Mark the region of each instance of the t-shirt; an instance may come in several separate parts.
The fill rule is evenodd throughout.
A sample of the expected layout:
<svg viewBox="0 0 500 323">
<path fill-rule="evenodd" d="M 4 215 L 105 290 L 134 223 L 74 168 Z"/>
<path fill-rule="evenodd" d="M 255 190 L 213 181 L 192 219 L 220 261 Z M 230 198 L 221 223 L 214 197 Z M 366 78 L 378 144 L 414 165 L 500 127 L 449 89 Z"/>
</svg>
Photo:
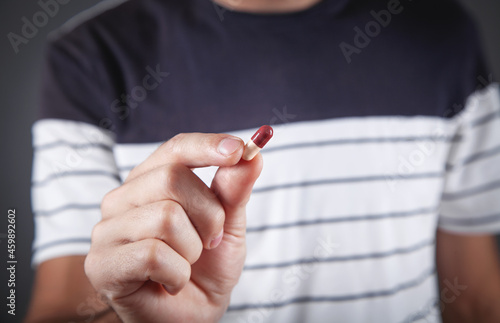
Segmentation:
<svg viewBox="0 0 500 323">
<path fill-rule="evenodd" d="M 72 20 L 51 36 L 47 49 L 40 104 L 40 117 L 33 127 L 34 156 L 32 198 L 36 228 L 33 265 L 55 257 L 88 253 L 92 228 L 101 218 L 99 206 L 104 194 L 120 185 L 132 168 L 147 158 L 161 143 L 181 132 L 210 132 L 235 134 L 246 141 L 261 124 L 274 126 L 275 136 L 263 151 L 264 169 L 254 188 L 247 209 L 247 259 L 240 279 L 234 290 L 223 322 L 440 322 L 439 304 L 445 302 L 438 293 L 435 259 L 436 228 L 459 233 L 495 233 L 500 231 L 500 90 L 485 67 L 474 24 L 458 3 L 446 0 L 390 1 L 324 0 L 304 11 L 282 14 L 261 14 L 230 11 L 207 0 L 133 0 L 104 2 Z M 208 185 L 216 169 L 210 167 L 194 170 Z"/>
</svg>

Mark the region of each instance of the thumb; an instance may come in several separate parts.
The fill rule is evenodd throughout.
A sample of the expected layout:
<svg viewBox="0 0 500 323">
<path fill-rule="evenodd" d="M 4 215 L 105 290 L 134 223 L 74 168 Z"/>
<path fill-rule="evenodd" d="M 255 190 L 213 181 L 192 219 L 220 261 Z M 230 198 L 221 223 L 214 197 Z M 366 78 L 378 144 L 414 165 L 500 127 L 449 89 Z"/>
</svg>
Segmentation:
<svg viewBox="0 0 500 323">
<path fill-rule="evenodd" d="M 260 174 L 262 169 L 263 163 L 261 154 L 257 154 L 251 161 L 246 161 L 242 159 L 234 166 L 222 167 L 219 168 L 211 184 L 211 188 L 218 197 L 224 208 L 226 215 L 224 227 L 224 232 L 237 236 L 244 235 L 246 228 L 246 205 L 249 200 L 253 186 Z"/>
</svg>

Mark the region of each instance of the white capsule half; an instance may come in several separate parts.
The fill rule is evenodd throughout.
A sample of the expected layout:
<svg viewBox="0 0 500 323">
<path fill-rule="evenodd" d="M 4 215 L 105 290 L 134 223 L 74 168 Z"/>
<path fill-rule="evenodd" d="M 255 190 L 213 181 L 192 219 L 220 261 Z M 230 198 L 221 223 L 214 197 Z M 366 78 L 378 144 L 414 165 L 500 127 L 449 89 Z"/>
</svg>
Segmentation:
<svg viewBox="0 0 500 323">
<path fill-rule="evenodd" d="M 253 159 L 259 152 L 261 149 L 251 140 L 249 140 L 246 144 L 244 148 L 244 153 L 243 151 L 242 159 L 249 161 Z"/>
</svg>

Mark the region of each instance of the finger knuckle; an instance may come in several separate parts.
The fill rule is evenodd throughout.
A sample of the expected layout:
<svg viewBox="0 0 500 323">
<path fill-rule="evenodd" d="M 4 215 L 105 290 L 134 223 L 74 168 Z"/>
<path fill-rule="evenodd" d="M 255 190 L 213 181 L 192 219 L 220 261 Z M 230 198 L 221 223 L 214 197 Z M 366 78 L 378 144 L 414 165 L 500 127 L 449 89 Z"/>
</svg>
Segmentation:
<svg viewBox="0 0 500 323">
<path fill-rule="evenodd" d="M 176 194 L 179 190 L 179 185 L 180 185 L 183 174 L 182 166 L 175 164 L 169 164 L 162 166 L 160 173 L 160 180 L 162 184 L 161 186 L 164 191 L 164 196 L 171 196 L 172 194 Z"/>
<path fill-rule="evenodd" d="M 109 260 L 108 256 L 102 253 L 102 250 L 98 252 L 95 251 L 94 252 L 92 246 L 90 251 L 86 257 L 84 263 L 84 271 L 90 283 L 94 288 L 99 296 L 103 298 L 108 300 L 112 300 L 117 289 L 116 287 L 120 285 L 120 282 L 116 280 L 114 275 L 115 271 L 110 271 L 108 266 L 102 264 Z"/>
<path fill-rule="evenodd" d="M 172 144 L 172 145 L 183 141 L 187 134 L 185 133 L 178 133 L 167 142 L 168 143 Z"/>
<path fill-rule="evenodd" d="M 215 235 L 219 234 L 221 229 L 223 228 L 225 220 L 225 213 L 224 209 L 220 206 L 215 209 L 211 217 L 210 226 L 211 235 Z"/>
<path fill-rule="evenodd" d="M 182 146 L 183 141 L 184 142 L 187 135 L 186 133 L 179 133 L 173 137 L 164 144 L 165 146 L 165 153 L 169 154 L 174 152 L 179 151 Z"/>
<path fill-rule="evenodd" d="M 96 259 L 96 255 L 91 250 L 86 257 L 84 263 L 84 271 L 89 280 L 96 288 L 100 286 L 95 285 L 96 279 L 95 281 L 96 271 L 99 267 L 98 265 L 99 261 Z"/>
<path fill-rule="evenodd" d="M 152 271 L 153 272 L 159 269 L 160 265 L 159 260 L 159 256 L 161 248 L 161 242 L 157 240 L 153 239 L 148 242 L 144 253 L 142 253 L 142 259 L 139 260 L 144 264 L 149 277 Z"/>
<path fill-rule="evenodd" d="M 173 285 L 179 290 L 183 288 L 189 281 L 191 276 L 191 266 L 189 262 L 185 261 L 182 261 L 178 263 L 177 273 L 173 279 Z"/>
<path fill-rule="evenodd" d="M 177 206 L 176 208 L 177 203 L 169 201 L 164 202 L 160 203 L 160 209 L 158 213 L 158 217 L 159 217 L 157 226 L 160 230 L 160 232 L 164 232 L 167 236 L 175 233 L 176 226 L 176 214 L 178 213 Z"/>
<path fill-rule="evenodd" d="M 100 207 L 103 217 L 108 215 L 112 213 L 112 211 L 116 204 L 115 202 L 117 193 L 117 189 L 114 189 L 105 194 L 101 202 Z"/>
<path fill-rule="evenodd" d="M 92 228 L 91 237 L 91 242 L 94 243 L 101 240 L 101 237 L 106 236 L 105 233 L 106 230 L 105 229 L 106 225 L 104 220 L 103 220 L 99 222 Z"/>
<path fill-rule="evenodd" d="M 137 177 L 140 173 L 140 169 L 137 165 L 136 167 L 132 168 L 129 173 L 126 179 L 126 181 L 130 181 L 129 180 Z"/>
<path fill-rule="evenodd" d="M 191 264 L 194 264 L 200 257 L 203 251 L 203 244 L 201 240 L 201 239 L 198 238 L 191 242 L 189 255 L 186 257 L 187 261 Z"/>
</svg>

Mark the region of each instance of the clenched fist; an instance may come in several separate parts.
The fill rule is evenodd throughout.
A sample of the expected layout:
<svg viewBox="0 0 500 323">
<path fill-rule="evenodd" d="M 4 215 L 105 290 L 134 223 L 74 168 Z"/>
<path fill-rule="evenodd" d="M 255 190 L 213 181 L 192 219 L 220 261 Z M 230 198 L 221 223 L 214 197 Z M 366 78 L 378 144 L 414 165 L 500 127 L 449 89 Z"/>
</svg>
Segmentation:
<svg viewBox="0 0 500 323">
<path fill-rule="evenodd" d="M 249 199 L 252 188 L 262 169 L 262 159 L 260 155 L 248 162 L 241 159 L 244 145 L 241 139 L 224 134 L 211 134 L 192 133 L 178 135 L 162 145 L 145 161 L 132 170 L 125 183 L 106 195 L 101 204 L 102 219 L 93 230 L 91 248 L 85 262 L 85 271 L 95 289 L 106 297 L 113 308 L 124 322 L 214 322 L 219 320 L 228 306 L 231 292 L 241 274 L 245 257 L 246 204 Z M 208 166 L 220 166 L 209 188 L 190 169 Z"/>
</svg>

